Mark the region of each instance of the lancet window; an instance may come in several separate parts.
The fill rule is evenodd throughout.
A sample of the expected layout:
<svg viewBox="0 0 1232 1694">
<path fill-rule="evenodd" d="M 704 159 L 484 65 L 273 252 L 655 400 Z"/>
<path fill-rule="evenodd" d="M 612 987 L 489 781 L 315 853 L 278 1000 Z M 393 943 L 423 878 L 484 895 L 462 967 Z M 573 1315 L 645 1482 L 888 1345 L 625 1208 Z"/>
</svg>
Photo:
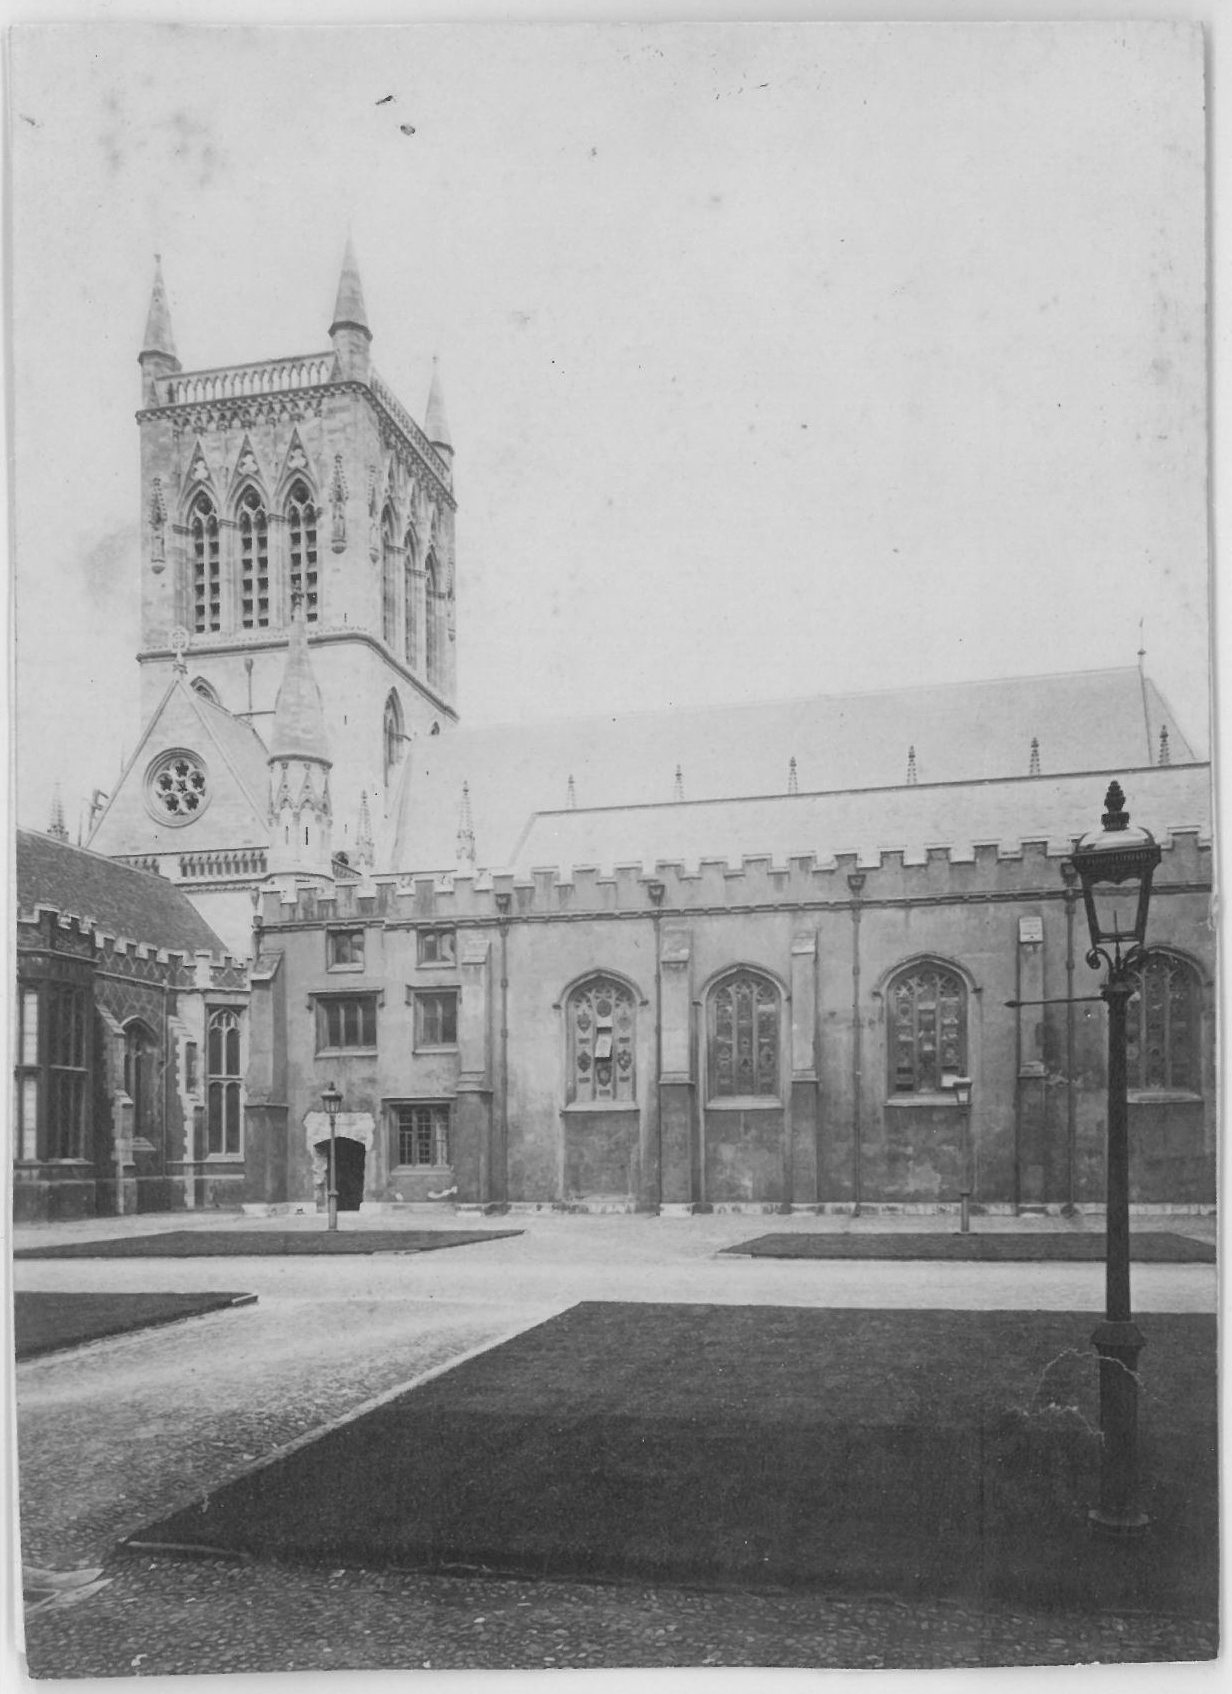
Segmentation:
<svg viewBox="0 0 1232 1694">
<path fill-rule="evenodd" d="M 711 1098 L 777 1097 L 780 1092 L 780 992 L 771 979 L 751 970 L 740 970 L 720 981 L 710 996 L 709 1011 L 709 1090 Z"/>
<path fill-rule="evenodd" d="M 248 488 L 239 501 L 237 519 L 240 553 L 241 595 L 241 624 L 244 629 L 267 628 L 270 621 L 268 535 L 268 520 L 261 498 L 255 489 Z"/>
<path fill-rule="evenodd" d="M 301 594 L 305 620 L 309 624 L 318 620 L 318 577 L 316 513 L 308 486 L 301 480 L 296 480 L 288 494 L 285 510 L 288 538 L 288 583 L 290 595 Z"/>
<path fill-rule="evenodd" d="M 1129 1087 L 1136 1090 L 1200 1092 L 1199 1038 L 1202 988 L 1196 972 L 1186 960 L 1164 952 L 1151 952 L 1140 968 L 1138 986 L 1127 1006 L 1127 1063 Z"/>
<path fill-rule="evenodd" d="M 194 633 L 213 633 L 221 630 L 221 579 L 218 520 L 216 511 L 208 495 L 201 491 L 191 506 L 188 523 L 193 573 Z"/>
<path fill-rule="evenodd" d="M 890 1092 L 896 1094 L 939 1093 L 948 1088 L 953 1078 L 967 1073 L 967 989 L 960 974 L 942 964 L 926 961 L 910 966 L 893 979 L 888 990 Z"/>
</svg>

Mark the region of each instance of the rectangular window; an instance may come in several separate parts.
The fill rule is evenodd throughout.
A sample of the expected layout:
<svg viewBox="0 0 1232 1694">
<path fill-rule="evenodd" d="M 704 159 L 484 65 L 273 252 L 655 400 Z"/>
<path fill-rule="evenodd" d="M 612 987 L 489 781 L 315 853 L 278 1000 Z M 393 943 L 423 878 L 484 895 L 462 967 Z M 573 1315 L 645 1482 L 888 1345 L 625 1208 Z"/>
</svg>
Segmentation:
<svg viewBox="0 0 1232 1694">
<path fill-rule="evenodd" d="M 414 997 L 415 1046 L 419 1048 L 452 1047 L 457 1045 L 457 995 L 455 991 L 415 992 Z"/>
<path fill-rule="evenodd" d="M 45 1001 L 47 1077 L 46 1084 L 46 1157 L 50 1159 L 83 1159 L 86 1136 L 87 1028 L 87 996 L 83 991 L 67 985 L 54 984 L 47 988 Z"/>
<path fill-rule="evenodd" d="M 391 1108 L 395 1163 L 399 1166 L 448 1166 L 450 1162 L 450 1106 L 444 1103 L 427 1104 L 401 1104 Z"/>
<path fill-rule="evenodd" d="M 365 960 L 365 933 L 362 928 L 327 931 L 327 968 L 331 970 L 362 970 Z"/>
<path fill-rule="evenodd" d="M 317 1050 L 357 1048 L 374 1048 L 376 1044 L 376 994 L 363 995 L 339 995 L 319 998 L 316 1003 L 317 1027 Z"/>
<path fill-rule="evenodd" d="M 456 965 L 456 932 L 452 929 L 422 929 L 417 932 L 417 961 L 420 966 L 431 965 Z"/>
</svg>

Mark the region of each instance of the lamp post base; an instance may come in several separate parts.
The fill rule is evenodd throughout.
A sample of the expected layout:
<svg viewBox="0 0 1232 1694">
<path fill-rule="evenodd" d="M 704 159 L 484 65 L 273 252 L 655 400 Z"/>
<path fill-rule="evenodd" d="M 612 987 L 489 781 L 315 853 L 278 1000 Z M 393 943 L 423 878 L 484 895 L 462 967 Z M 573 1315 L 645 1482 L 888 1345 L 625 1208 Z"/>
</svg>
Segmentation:
<svg viewBox="0 0 1232 1694">
<path fill-rule="evenodd" d="M 1100 1436 L 1101 1440 L 1099 1505 L 1088 1514 L 1092 1533 L 1119 1539 L 1142 1534 L 1150 1521 L 1137 1504 L 1136 1452 L 1137 1440 L 1138 1360 L 1145 1339 L 1134 1322 L 1105 1320 L 1092 1333 L 1092 1343 L 1098 1355 Z"/>
</svg>

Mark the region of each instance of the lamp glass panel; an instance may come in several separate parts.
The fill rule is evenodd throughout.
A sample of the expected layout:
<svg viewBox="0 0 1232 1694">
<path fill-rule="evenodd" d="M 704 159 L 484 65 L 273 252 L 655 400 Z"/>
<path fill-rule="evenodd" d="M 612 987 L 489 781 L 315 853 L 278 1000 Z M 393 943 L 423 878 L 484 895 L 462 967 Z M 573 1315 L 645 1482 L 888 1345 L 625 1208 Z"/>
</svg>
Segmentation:
<svg viewBox="0 0 1232 1694">
<path fill-rule="evenodd" d="M 1101 939 L 1109 940 L 1115 937 L 1130 939 L 1134 937 L 1138 917 L 1140 882 L 1135 879 L 1118 884 L 1095 881 L 1092 892 Z"/>
</svg>

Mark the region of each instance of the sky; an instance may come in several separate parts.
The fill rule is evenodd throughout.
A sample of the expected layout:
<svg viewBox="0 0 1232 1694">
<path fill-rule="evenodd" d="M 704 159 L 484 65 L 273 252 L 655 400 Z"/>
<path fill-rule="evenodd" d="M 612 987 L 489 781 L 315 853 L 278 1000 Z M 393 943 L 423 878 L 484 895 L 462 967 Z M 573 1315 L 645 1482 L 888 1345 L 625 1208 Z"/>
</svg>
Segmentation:
<svg viewBox="0 0 1232 1694">
<path fill-rule="evenodd" d="M 91 788 L 109 789 L 137 738 L 138 355 L 157 251 L 162 257 L 179 355 L 186 369 L 324 349 L 343 247 L 351 234 L 363 276 L 376 367 L 418 418 L 438 354 L 457 457 L 459 706 L 470 724 L 1135 664 L 1138 648 L 1195 746 L 1208 746 L 1208 576 L 1204 126 L 1201 39 L 1177 24 L 632 26 L 219 29 L 79 24 L 18 31 L 10 51 L 10 419 L 18 822 L 44 828 L 58 782 L 72 833 Z"/>
</svg>

